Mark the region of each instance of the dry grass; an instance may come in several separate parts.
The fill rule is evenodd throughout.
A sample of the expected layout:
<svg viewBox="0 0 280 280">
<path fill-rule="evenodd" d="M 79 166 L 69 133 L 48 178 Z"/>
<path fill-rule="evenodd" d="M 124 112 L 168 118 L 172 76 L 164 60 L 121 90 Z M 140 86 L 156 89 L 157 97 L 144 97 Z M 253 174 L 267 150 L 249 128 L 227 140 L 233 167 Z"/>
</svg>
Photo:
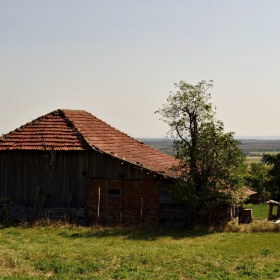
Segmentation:
<svg viewBox="0 0 280 280">
<path fill-rule="evenodd" d="M 271 232 L 280 232 L 280 224 L 278 224 L 265 220 L 255 220 L 251 223 L 247 224 L 238 224 L 238 220 L 234 220 L 230 222 L 229 222 L 225 228 L 224 229 L 225 232 L 229 232 L 252 233 Z"/>
</svg>

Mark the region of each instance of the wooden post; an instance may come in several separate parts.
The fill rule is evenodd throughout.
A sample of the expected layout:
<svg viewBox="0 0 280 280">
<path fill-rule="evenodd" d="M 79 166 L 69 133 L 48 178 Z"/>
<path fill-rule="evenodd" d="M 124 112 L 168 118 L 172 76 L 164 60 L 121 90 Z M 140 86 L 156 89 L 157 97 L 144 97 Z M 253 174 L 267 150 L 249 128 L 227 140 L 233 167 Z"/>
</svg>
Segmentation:
<svg viewBox="0 0 280 280">
<path fill-rule="evenodd" d="M 121 176 L 121 212 L 120 216 L 121 220 L 121 222 L 120 220 L 121 224 L 124 224 L 124 175 L 119 175 L 120 178 Z"/>
<path fill-rule="evenodd" d="M 269 203 L 269 209 L 268 220 L 271 220 L 272 219 L 273 205 L 272 203 Z"/>
<path fill-rule="evenodd" d="M 72 192 L 70 192 L 68 199 L 67 205 L 68 203 L 67 207 L 68 205 L 68 210 L 70 208 L 71 204 L 72 196 Z"/>
<path fill-rule="evenodd" d="M 98 189 L 98 198 L 97 213 L 97 218 L 96 225 L 98 225 L 100 212 L 100 186 Z"/>
<path fill-rule="evenodd" d="M 277 208 L 277 219 L 279 219 L 280 217 L 280 205 L 278 205 Z"/>
<path fill-rule="evenodd" d="M 110 222 L 109 221 L 108 212 L 108 181 L 106 178 L 105 183 L 105 189 L 106 195 L 105 193 L 106 201 L 106 223 Z"/>
<path fill-rule="evenodd" d="M 143 206 L 143 198 L 141 198 L 140 201 L 140 219 L 139 220 L 141 225 L 142 220 Z"/>
<path fill-rule="evenodd" d="M 234 219 L 236 216 L 236 206 L 234 202 L 232 205 L 232 215 Z"/>
<path fill-rule="evenodd" d="M 137 192 L 138 198 L 137 196 L 138 200 L 138 213 L 139 217 L 138 215 L 139 221 L 139 225 L 141 222 L 141 204 L 140 189 L 140 183 L 138 179 L 137 178 L 135 184 L 137 184 Z"/>
</svg>

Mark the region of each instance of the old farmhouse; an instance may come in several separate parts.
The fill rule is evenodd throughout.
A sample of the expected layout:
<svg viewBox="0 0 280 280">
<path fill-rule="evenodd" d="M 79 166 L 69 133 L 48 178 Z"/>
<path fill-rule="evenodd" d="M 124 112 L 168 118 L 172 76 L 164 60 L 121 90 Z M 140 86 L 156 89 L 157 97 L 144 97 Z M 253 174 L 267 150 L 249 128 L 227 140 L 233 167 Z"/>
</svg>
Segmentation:
<svg viewBox="0 0 280 280">
<path fill-rule="evenodd" d="M 172 168 L 179 163 L 171 156 L 154 149 L 116 129 L 87 112 L 82 110 L 69 110 L 59 109 L 36 119 L 0 137 L 0 198 L 8 197 L 12 200 L 13 204 L 9 209 L 12 216 L 18 220 L 31 219 L 36 211 L 43 217 L 57 218 L 68 217 L 79 223 L 86 224 L 100 223 L 105 224 L 134 224 L 143 221 L 157 224 L 172 218 L 172 207 L 175 203 L 169 193 L 169 188 L 173 178 Z"/>
</svg>

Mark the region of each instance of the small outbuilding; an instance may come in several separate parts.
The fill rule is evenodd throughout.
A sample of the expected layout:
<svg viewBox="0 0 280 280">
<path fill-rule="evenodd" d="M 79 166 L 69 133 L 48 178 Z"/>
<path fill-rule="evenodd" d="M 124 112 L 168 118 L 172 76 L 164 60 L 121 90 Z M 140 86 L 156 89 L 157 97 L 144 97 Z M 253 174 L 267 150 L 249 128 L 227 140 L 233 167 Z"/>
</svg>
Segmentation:
<svg viewBox="0 0 280 280">
<path fill-rule="evenodd" d="M 274 201 L 275 200 L 271 200 L 267 201 L 267 203 L 269 206 L 268 220 L 279 220 L 280 218 L 280 202 Z M 277 209 L 276 214 L 273 214 L 273 207 L 276 207 Z"/>
</svg>

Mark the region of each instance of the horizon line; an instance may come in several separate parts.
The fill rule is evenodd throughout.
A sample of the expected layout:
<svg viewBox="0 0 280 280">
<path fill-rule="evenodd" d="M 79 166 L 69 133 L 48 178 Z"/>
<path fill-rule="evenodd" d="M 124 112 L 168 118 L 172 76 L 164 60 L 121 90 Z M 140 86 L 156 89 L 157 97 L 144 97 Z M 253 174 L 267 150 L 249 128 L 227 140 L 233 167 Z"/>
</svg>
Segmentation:
<svg viewBox="0 0 280 280">
<path fill-rule="evenodd" d="M 238 140 L 280 140 L 280 135 L 276 136 L 266 135 L 234 135 L 234 138 Z M 146 137 L 140 136 L 142 137 L 134 137 L 137 139 L 155 139 L 168 140 L 172 141 L 172 139 L 163 136 L 153 137 Z"/>
</svg>

